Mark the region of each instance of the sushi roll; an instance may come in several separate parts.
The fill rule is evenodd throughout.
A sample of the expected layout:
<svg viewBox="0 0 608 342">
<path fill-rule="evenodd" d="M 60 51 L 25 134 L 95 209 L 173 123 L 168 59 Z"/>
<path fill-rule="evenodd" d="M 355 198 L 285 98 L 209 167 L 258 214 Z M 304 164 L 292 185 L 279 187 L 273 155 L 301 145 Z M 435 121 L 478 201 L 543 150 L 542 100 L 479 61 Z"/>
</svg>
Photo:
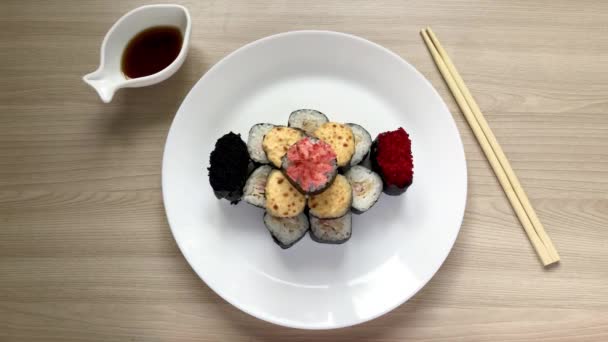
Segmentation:
<svg viewBox="0 0 608 342">
<path fill-rule="evenodd" d="M 330 145 L 318 139 L 311 137 L 305 137 L 290 147 L 288 151 L 282 159 L 282 170 L 292 184 L 301 192 L 308 194 L 316 194 L 326 189 L 334 179 L 338 171 L 336 155 Z"/>
<path fill-rule="evenodd" d="M 251 127 L 249 131 L 247 144 L 247 148 L 250 156 L 252 160 L 256 162 L 261 164 L 265 164 L 270 163 L 263 148 L 262 144 L 264 137 L 274 126 L 273 124 L 265 123 L 260 123 Z"/>
<path fill-rule="evenodd" d="M 266 212 L 264 215 L 264 223 L 274 240 L 281 248 L 286 249 L 290 247 L 300 240 L 305 235 L 309 228 L 309 221 L 305 213 L 301 213 L 295 217 L 287 218 L 281 218 L 275 217 Z"/>
<path fill-rule="evenodd" d="M 372 140 L 371 136 L 368 131 L 361 126 L 357 124 L 351 123 L 346 124 L 350 127 L 353 133 L 355 145 L 355 150 L 352 158 L 350 162 L 351 166 L 357 165 L 363 161 L 369 153 L 372 144 Z"/>
<path fill-rule="evenodd" d="M 319 127 L 314 133 L 314 136 L 328 143 L 334 150 L 337 156 L 338 167 L 348 166 L 355 150 L 354 138 L 352 129 L 348 126 L 343 124 L 332 122 L 327 122 Z"/>
<path fill-rule="evenodd" d="M 341 217 L 350 211 L 353 196 L 351 186 L 347 179 L 342 175 L 337 175 L 332 184 L 324 191 L 316 195 L 311 196 L 308 201 L 308 205 L 310 209 L 310 214 L 318 218 L 327 219 Z"/>
<path fill-rule="evenodd" d="M 315 130 L 323 124 L 329 121 L 326 115 L 318 111 L 310 109 L 302 109 L 294 111 L 290 115 L 288 121 L 288 127 L 298 128 L 304 131 L 306 134 L 311 135 L 315 132 Z"/>
<path fill-rule="evenodd" d="M 384 192 L 389 195 L 398 195 L 406 191 L 413 181 L 413 159 L 411 147 L 411 141 L 408 134 L 402 127 L 394 131 L 381 133 L 372 144 L 371 153 L 372 168 L 381 176 L 384 186 Z"/>
<path fill-rule="evenodd" d="M 265 204 L 267 212 L 272 216 L 281 218 L 288 217 L 295 217 L 304 211 L 306 204 L 306 197 L 296 189 L 286 178 L 280 170 L 271 170 L 267 179 L 265 191 L 266 199 L 266 203 Z"/>
<path fill-rule="evenodd" d="M 321 219 L 311 215 L 310 218 L 310 235 L 313 240 L 320 243 L 339 244 L 346 242 L 352 236 L 352 214 L 349 212 L 341 217 L 333 219 Z"/>
<path fill-rule="evenodd" d="M 288 151 L 289 147 L 305 136 L 301 130 L 282 126 L 275 126 L 268 131 L 263 138 L 262 145 L 264 151 L 268 159 L 275 167 L 280 168 L 281 166 L 282 158 L 286 153 Z"/>
<path fill-rule="evenodd" d="M 210 184 L 214 191 L 215 196 L 219 199 L 225 198 L 233 204 L 238 203 L 243 193 L 243 188 L 250 170 L 250 162 L 249 155 L 245 142 L 241 139 L 240 135 L 231 132 L 218 139 L 213 150 L 210 155 L 210 165 L 208 169 L 209 180 Z"/>
<path fill-rule="evenodd" d="M 383 183 L 381 177 L 376 173 L 362 166 L 357 165 L 350 168 L 345 175 L 349 182 L 352 188 L 353 194 L 352 208 L 355 213 L 362 213 L 370 209 L 378 200 L 383 190 Z"/>
<path fill-rule="evenodd" d="M 245 186 L 243 190 L 243 200 L 248 203 L 258 207 L 265 208 L 266 201 L 265 194 L 265 190 L 268 176 L 272 170 L 272 167 L 267 165 L 263 165 L 254 170 L 247 180 Z"/>
</svg>

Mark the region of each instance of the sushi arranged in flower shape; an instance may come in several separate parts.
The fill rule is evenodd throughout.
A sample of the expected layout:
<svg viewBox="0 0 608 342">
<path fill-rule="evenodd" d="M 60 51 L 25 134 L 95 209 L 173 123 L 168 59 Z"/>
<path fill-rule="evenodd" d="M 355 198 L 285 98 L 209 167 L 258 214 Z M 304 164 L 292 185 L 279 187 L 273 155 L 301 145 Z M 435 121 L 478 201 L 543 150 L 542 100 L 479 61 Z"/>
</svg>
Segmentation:
<svg viewBox="0 0 608 342">
<path fill-rule="evenodd" d="M 369 132 L 359 124 L 331 122 L 322 112 L 310 109 L 300 109 L 289 114 L 288 127 L 266 123 L 259 123 L 250 128 L 246 144 L 238 134 L 231 132 L 219 138 L 210 156 L 209 179 L 215 195 L 219 199 L 225 198 L 234 205 L 241 199 L 250 204 L 265 209 L 263 222 L 275 242 L 283 249 L 290 248 L 309 231 L 312 240 L 322 243 L 339 244 L 346 242 L 352 235 L 352 213 L 361 214 L 371 209 L 378 201 L 382 192 L 392 195 L 403 193 L 413 181 L 413 160 L 409 136 L 403 128 L 379 134 L 373 142 Z M 362 165 L 368 165 L 368 155 L 372 170 Z"/>
</svg>

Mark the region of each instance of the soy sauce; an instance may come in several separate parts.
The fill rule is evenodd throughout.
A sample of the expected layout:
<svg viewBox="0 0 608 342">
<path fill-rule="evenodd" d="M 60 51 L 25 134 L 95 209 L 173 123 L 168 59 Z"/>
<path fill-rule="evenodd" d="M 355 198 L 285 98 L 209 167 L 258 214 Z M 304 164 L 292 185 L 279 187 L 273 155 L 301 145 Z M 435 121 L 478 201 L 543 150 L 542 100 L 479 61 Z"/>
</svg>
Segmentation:
<svg viewBox="0 0 608 342">
<path fill-rule="evenodd" d="M 130 78 L 136 78 L 150 75 L 160 71 L 172 63 L 177 57 L 181 49 L 183 39 L 181 32 L 177 27 L 167 26 L 157 26 L 145 30 L 139 33 L 129 41 L 122 56 L 121 67 L 123 73 Z"/>
</svg>

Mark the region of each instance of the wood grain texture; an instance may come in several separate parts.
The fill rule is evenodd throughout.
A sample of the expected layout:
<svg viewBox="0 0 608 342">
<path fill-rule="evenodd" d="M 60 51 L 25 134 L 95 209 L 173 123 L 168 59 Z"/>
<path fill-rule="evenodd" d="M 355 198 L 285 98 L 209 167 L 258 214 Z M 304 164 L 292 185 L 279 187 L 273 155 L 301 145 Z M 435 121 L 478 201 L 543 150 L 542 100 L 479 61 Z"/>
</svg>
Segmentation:
<svg viewBox="0 0 608 342">
<path fill-rule="evenodd" d="M 99 46 L 106 31 L 119 16 L 145 1 L 28 1 L 4 0 L 0 5 L 0 271 L 0 341 L 336 341 L 608 341 L 608 30 L 608 3 L 600 1 L 450 1 L 430 3 L 426 1 L 177 1 L 189 7 L 194 21 L 191 51 L 182 69 L 168 81 L 148 88 L 120 90 L 112 103 L 105 106 L 80 78 L 97 67 Z M 219 298 L 197 278 L 178 251 L 165 220 L 160 189 L 160 169 L 163 145 L 173 116 L 189 88 L 218 60 L 243 44 L 267 35 L 294 29 L 327 29 L 353 33 L 380 43 L 407 59 L 433 83 L 451 109 L 464 140 L 469 172 L 469 197 L 464 223 L 456 245 L 441 270 L 418 295 L 389 314 L 353 328 L 311 332 L 273 326 L 242 313 Z M 437 32 L 485 114 L 562 257 L 561 265 L 543 271 L 489 166 L 417 33 L 428 24 Z"/>
</svg>

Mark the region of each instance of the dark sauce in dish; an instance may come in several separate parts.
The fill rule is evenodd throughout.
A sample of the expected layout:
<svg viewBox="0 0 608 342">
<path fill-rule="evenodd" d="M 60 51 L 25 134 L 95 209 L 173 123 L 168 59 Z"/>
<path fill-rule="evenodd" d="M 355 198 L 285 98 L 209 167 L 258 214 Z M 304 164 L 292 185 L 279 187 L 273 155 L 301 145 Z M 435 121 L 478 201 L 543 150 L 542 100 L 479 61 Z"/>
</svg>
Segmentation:
<svg viewBox="0 0 608 342">
<path fill-rule="evenodd" d="M 122 72 L 129 78 L 136 78 L 151 75 L 162 70 L 172 63 L 178 55 L 181 49 L 183 40 L 181 32 L 177 27 L 167 26 L 157 26 L 146 29 L 134 36 L 128 43 L 122 55 L 121 66 Z"/>
</svg>

